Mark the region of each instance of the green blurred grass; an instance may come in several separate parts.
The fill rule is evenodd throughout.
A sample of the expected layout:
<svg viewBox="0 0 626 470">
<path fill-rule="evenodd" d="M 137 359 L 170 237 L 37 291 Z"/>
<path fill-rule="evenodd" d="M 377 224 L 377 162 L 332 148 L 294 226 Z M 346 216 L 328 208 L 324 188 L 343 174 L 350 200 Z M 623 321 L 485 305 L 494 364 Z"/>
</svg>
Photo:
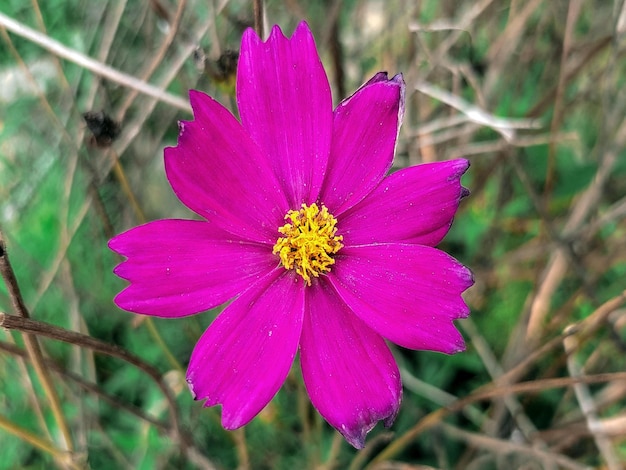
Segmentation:
<svg viewBox="0 0 626 470">
<path fill-rule="evenodd" d="M 33 317 L 125 347 L 167 375 L 176 394 L 178 412 L 198 458 L 182 457 L 179 447 L 165 429 L 147 423 L 54 375 L 78 451 L 83 453 L 91 468 L 207 468 L 209 461 L 219 468 L 346 468 L 364 463 L 443 404 L 446 394 L 466 398 L 563 332 L 568 325 L 590 318 L 601 304 L 624 291 L 626 260 L 624 213 L 626 174 L 623 127 L 626 114 L 624 36 L 617 20 L 622 4 L 595 0 L 584 2 L 570 30 L 566 28 L 568 13 L 578 2 L 465 2 L 343 1 L 337 9 L 332 2 L 267 1 L 267 20 L 291 31 L 303 15 L 311 25 L 335 91 L 343 71 L 346 90 L 353 90 L 375 71 L 403 72 L 407 83 L 407 112 L 398 147 L 396 167 L 468 154 L 473 166 L 463 181 L 473 192 L 464 202 L 442 247 L 474 270 L 477 283 L 466 296 L 472 309 L 472 320 L 459 322 L 468 341 L 468 351 L 453 357 L 395 349 L 402 370 L 435 388 L 405 387 L 403 407 L 390 433 L 379 426 L 369 436 L 372 447 L 364 457 L 345 444 L 333 448 L 333 432 L 308 405 L 299 406 L 299 378 L 297 369 L 269 407 L 240 434 L 227 433 L 219 425 L 219 410 L 206 410 L 192 400 L 183 381 L 144 324 L 113 306 L 112 297 L 125 285 L 110 272 L 118 261 L 106 247 L 108 223 L 116 234 L 140 222 L 119 180 L 110 170 L 110 153 L 89 145 L 80 113 L 103 109 L 122 120 L 122 138 L 113 146 L 147 219 L 190 216 L 173 195 L 162 172 L 162 147 L 176 143 L 176 119 L 189 117 L 161 103 L 152 109 L 147 97 L 137 96 L 123 116 L 116 115 L 130 91 L 66 61 L 60 61 L 31 42 L 8 34 L 18 55 L 32 71 L 38 87 L 14 92 L 0 104 L 0 222 L 24 296 Z M 474 419 L 455 412 L 444 422 L 471 434 L 460 437 L 439 424 L 415 438 L 394 457 L 403 463 L 441 468 L 553 468 L 533 448 L 566 458 L 565 468 L 606 465 L 608 456 L 587 429 L 580 403 L 570 386 L 519 394 L 506 404 L 500 397 L 474 403 Z M 49 36 L 92 57 L 99 57 L 101 45 L 111 40 L 104 62 L 139 77 L 164 40 L 168 25 L 153 6 L 159 3 L 172 20 L 177 2 L 129 2 L 118 17 L 120 3 L 55 0 L 27 3 L 9 0 L 0 4 L 0 11 L 38 30 L 37 5 Z M 181 57 L 186 60 L 167 90 L 183 97 L 191 86 L 205 91 L 233 108 L 232 90 L 198 70 L 184 46 L 198 45 L 213 62 L 227 49 L 237 49 L 242 29 L 253 17 L 248 2 L 226 1 L 218 12 L 206 2 L 188 1 L 175 39 L 149 81 L 158 82 Z M 45 354 L 65 369 L 77 373 L 117 399 L 167 423 L 167 408 L 160 390 L 142 373 L 128 364 L 55 341 L 43 340 Z M 0 416 L 58 444 L 60 434 L 36 377 L 14 354 L 0 353 Z M 569 359 L 583 365 L 587 374 L 625 371 L 626 329 L 623 310 L 615 309 Z M 505 119 L 534 118 L 539 128 L 517 130 L 511 142 L 497 132 L 469 120 L 453 126 L 445 121 L 463 113 L 413 90 L 423 80 Z M 216 312 L 174 321 L 153 321 L 175 359 L 184 367 L 194 343 Z M 5 429 L 0 431 L 1 468 L 49 468 L 59 463 Z M 623 423 L 626 385 L 618 380 L 588 387 L 600 419 Z M 547 310 L 535 341 L 527 339 L 533 299 L 545 292 L 550 259 L 561 249 L 569 266 L 546 297 Z M 541 355 L 516 381 L 570 377 L 562 344 Z M 4 38 L 0 53 L 2 88 L 29 82 Z M 564 229 L 591 187 L 599 194 L 575 230 Z M 330 26 L 337 19 L 343 56 L 340 69 L 334 67 Z M 625 460 L 624 425 L 609 438 L 611 454 Z M 0 342 L 23 345 L 21 335 L 0 331 Z M 11 313 L 11 304 L 4 286 L 0 286 L 0 310 Z M 35 402 L 42 407 L 45 426 L 37 415 Z M 209 25 L 209 33 L 194 37 L 203 25 Z M 528 452 L 511 447 L 519 442 Z"/>
</svg>

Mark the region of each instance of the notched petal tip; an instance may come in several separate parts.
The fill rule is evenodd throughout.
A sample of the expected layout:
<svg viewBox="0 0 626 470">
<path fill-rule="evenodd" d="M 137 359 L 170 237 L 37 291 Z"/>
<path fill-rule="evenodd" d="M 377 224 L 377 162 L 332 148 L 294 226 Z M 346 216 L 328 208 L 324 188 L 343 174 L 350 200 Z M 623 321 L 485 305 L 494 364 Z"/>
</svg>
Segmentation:
<svg viewBox="0 0 626 470">
<path fill-rule="evenodd" d="M 378 72 L 351 95 L 338 104 L 334 112 L 333 135 L 331 154 L 323 188 L 320 197 L 328 207 L 332 207 L 335 215 L 343 213 L 365 198 L 380 182 L 391 168 L 402 118 L 404 102 L 404 84 L 400 75 L 389 80 L 387 72 Z"/>
<path fill-rule="evenodd" d="M 388 72 L 383 71 L 377 73 L 369 80 L 357 90 L 357 92 L 366 87 L 379 83 L 384 82 L 388 85 L 399 87 L 400 91 L 398 99 L 399 103 L 398 110 L 398 132 L 404 116 L 405 109 L 406 87 L 402 73 L 395 74 L 390 80 L 388 77 Z"/>
<path fill-rule="evenodd" d="M 406 94 L 406 85 L 401 72 L 395 75 L 390 79 L 388 78 L 388 74 L 385 70 L 385 72 L 380 72 L 375 75 L 363 86 L 367 86 L 379 82 L 387 82 L 388 85 L 397 86 L 400 88 L 399 100 L 398 121 L 398 128 L 399 128 L 403 118 L 404 114 L 404 106 Z"/>
<path fill-rule="evenodd" d="M 124 232 L 118 234 L 109 240 L 107 244 L 110 250 L 111 250 L 117 254 L 125 257 L 129 256 L 127 252 L 129 248 L 136 240 L 136 233 L 142 230 L 142 227 L 149 224 L 145 224 L 132 228 Z"/>
<path fill-rule="evenodd" d="M 191 89 L 189 93 L 190 104 L 192 108 L 194 119 L 193 121 L 179 121 L 179 129 L 183 128 L 187 125 L 200 121 L 202 121 L 201 125 L 207 125 L 210 120 L 206 119 L 206 116 L 213 116 L 220 111 L 223 106 L 215 99 L 202 91 Z M 232 113 L 227 110 L 228 115 Z"/>
<path fill-rule="evenodd" d="M 398 83 L 400 87 L 400 93 L 398 115 L 398 124 L 399 122 L 398 131 L 399 135 L 399 127 L 403 120 L 405 112 L 406 92 L 406 86 L 402 74 L 398 74 L 393 77 L 391 81 Z"/>
<path fill-rule="evenodd" d="M 441 165 L 448 166 L 452 171 L 448 177 L 448 180 L 451 181 L 457 179 L 459 179 L 466 173 L 470 166 L 469 160 L 462 158 L 447 161 L 443 161 L 435 163 L 437 165 Z"/>
<path fill-rule="evenodd" d="M 186 381 L 188 387 L 192 396 L 192 399 L 197 401 L 199 399 L 194 389 L 193 383 L 187 376 Z"/>
<path fill-rule="evenodd" d="M 251 26 L 250 28 L 245 29 L 242 36 L 240 54 L 240 60 L 242 55 L 246 53 L 245 52 L 248 48 L 257 46 L 263 42 L 255 30 Z M 273 28 L 277 28 L 276 24 Z"/>
<path fill-rule="evenodd" d="M 366 86 L 376 83 L 385 81 L 389 81 L 388 76 L 388 72 L 384 71 L 382 71 L 377 73 L 364 84 L 363 87 Z"/>
<path fill-rule="evenodd" d="M 222 427 L 226 430 L 233 431 L 247 424 L 250 420 L 245 420 L 242 418 L 240 413 L 231 413 L 225 412 L 223 406 L 221 406 L 222 410 L 222 415 L 221 419 Z M 214 406 L 218 406 L 221 404 L 212 402 L 208 397 L 201 397 L 195 392 L 193 379 L 187 376 L 186 381 L 191 394 L 194 401 L 202 401 L 202 407 L 207 408 Z"/>
<path fill-rule="evenodd" d="M 311 307 L 306 313 L 300 343 L 300 355 L 303 378 L 312 403 L 327 422 L 341 433 L 351 445 L 357 448 L 364 446 L 367 433 L 373 429 L 380 420 L 387 426 L 391 425 L 399 409 L 402 395 L 402 387 L 400 373 L 392 353 L 383 338 L 363 323 L 341 300 L 332 286 L 323 280 L 310 290 L 307 304 Z"/>
<path fill-rule="evenodd" d="M 400 407 L 402 397 L 400 394 L 400 397 L 398 401 L 398 405 L 393 414 L 384 419 L 383 420 L 383 426 L 386 428 L 390 428 L 396 420 Z"/>
<path fill-rule="evenodd" d="M 303 20 L 298 23 L 298 24 L 295 29 L 293 35 L 300 34 L 305 34 L 311 36 L 312 36 L 312 33 L 307 21 Z"/>
<path fill-rule="evenodd" d="M 221 419 L 222 426 L 225 430 L 229 431 L 233 431 L 238 429 L 247 424 L 249 423 L 247 422 L 239 422 L 239 420 L 235 423 L 236 422 L 231 422 L 225 419 L 224 415 L 222 415 L 222 421 Z"/>
<path fill-rule="evenodd" d="M 462 340 L 462 341 L 458 343 L 456 349 L 449 354 L 456 354 L 462 352 L 464 352 L 466 349 L 466 345 L 464 340 Z"/>
<path fill-rule="evenodd" d="M 186 128 L 187 121 L 178 121 L 178 127 L 179 133 L 178 138 L 180 139 L 183 135 Z M 169 147 L 167 148 L 171 148 L 173 147 Z"/>
<path fill-rule="evenodd" d="M 303 202 L 311 203 L 317 200 L 324 177 L 328 161 L 332 135 L 332 102 L 330 86 L 316 47 L 314 38 L 306 23 L 300 23 L 288 40 L 279 27 L 274 27 L 266 42 L 262 43 L 251 33 L 243 38 L 237 74 L 236 94 L 241 124 L 253 140 L 268 158 L 280 185 L 280 192 L 286 195 L 289 208 L 297 207 Z"/>
<path fill-rule="evenodd" d="M 475 276 L 473 271 L 468 267 L 464 265 L 463 265 L 466 270 L 467 270 L 469 277 L 470 286 L 467 287 L 469 287 L 475 283 Z"/>
<path fill-rule="evenodd" d="M 367 430 L 361 429 L 349 430 L 345 427 L 337 430 L 343 435 L 347 442 L 355 448 L 359 450 L 364 449 L 365 445 L 366 434 L 372 429 Z"/>
<path fill-rule="evenodd" d="M 126 269 L 124 265 L 127 263 L 127 260 L 121 262 L 113 268 L 113 273 L 117 276 L 123 279 L 127 280 L 126 274 L 125 274 L 127 270 Z"/>
<path fill-rule="evenodd" d="M 117 294 L 113 299 L 115 305 L 122 310 L 134 313 L 138 313 L 134 307 L 134 302 L 127 299 L 128 295 L 127 294 L 128 287 Z"/>
<path fill-rule="evenodd" d="M 121 254 L 119 250 L 119 243 L 120 245 L 119 239 L 119 235 L 108 241 L 107 245 L 109 249 L 118 254 Z"/>
<path fill-rule="evenodd" d="M 458 174 L 451 176 L 451 178 L 460 180 L 463 174 L 465 174 L 471 165 L 468 159 L 459 159 Z M 470 190 L 466 187 L 460 186 L 460 190 L 459 201 L 467 197 L 471 194 Z"/>
<path fill-rule="evenodd" d="M 366 88 L 380 84 L 391 86 L 396 86 L 400 87 L 400 92 L 399 96 L 400 102 L 400 108 L 403 108 L 405 84 L 401 73 L 389 79 L 388 72 L 382 71 L 377 73 L 367 81 L 360 86 L 355 92 L 341 101 L 337 108 L 344 106 L 347 103 Z M 398 123 L 398 128 L 400 124 Z"/>
<path fill-rule="evenodd" d="M 460 276 L 465 282 L 465 284 L 462 291 L 463 292 L 475 284 L 475 277 L 473 271 L 469 268 L 457 260 L 455 260 L 458 265 L 459 271 L 463 274 Z M 460 317 L 463 318 L 465 317 Z"/>
<path fill-rule="evenodd" d="M 130 229 L 115 236 L 108 241 L 107 245 L 111 251 L 125 258 L 125 260 L 118 264 L 114 269 L 114 273 L 123 265 L 129 256 L 129 251 L 131 248 L 135 239 L 135 235 L 137 232 L 144 225 L 141 225 Z"/>
<path fill-rule="evenodd" d="M 400 86 L 404 87 L 405 85 L 402 72 L 395 75 L 390 79 L 386 70 L 378 72 L 360 87 L 362 88 L 376 83 L 383 82 L 387 82 L 394 83 Z"/>
<path fill-rule="evenodd" d="M 458 182 L 459 192 L 459 201 L 469 196 L 471 191 L 467 188 L 462 186 L 460 183 L 462 176 L 466 173 L 470 166 L 469 160 L 462 158 L 449 161 L 444 161 L 437 164 L 444 165 L 449 165 L 453 170 L 446 181 L 451 182 Z"/>
<path fill-rule="evenodd" d="M 274 25 L 271 30 L 270 34 L 266 41 L 260 41 L 267 44 L 276 41 L 283 40 L 287 40 L 287 38 L 283 32 L 279 25 Z"/>
<path fill-rule="evenodd" d="M 262 44 L 260 43 L 267 44 L 279 40 L 291 40 L 300 35 L 301 34 L 312 36 L 310 28 L 306 21 L 301 21 L 296 27 L 291 37 L 287 38 L 279 25 L 275 24 L 272 28 L 269 35 L 266 40 L 262 40 L 253 28 L 247 28 L 244 32 L 242 38 L 242 43 L 249 42 L 247 47 Z"/>
<path fill-rule="evenodd" d="M 383 415 L 372 415 L 369 413 L 351 425 L 343 424 L 336 428 L 344 437 L 348 443 L 357 449 L 364 449 L 367 435 L 376 426 L 379 421 L 382 421 L 384 428 L 390 428 L 394 423 L 399 411 L 401 402 L 401 394 L 396 404 L 391 408 L 387 414 Z"/>
<path fill-rule="evenodd" d="M 210 96 L 201 91 L 193 89 L 190 89 L 188 93 L 193 113 L 195 118 L 197 118 L 198 111 L 203 104 L 203 102 L 210 101 L 215 101 Z M 185 121 L 180 121 L 180 123 L 187 122 Z"/>
<path fill-rule="evenodd" d="M 179 120 L 177 123 L 179 132 L 178 137 L 178 145 L 173 147 L 171 146 L 165 148 L 165 156 L 167 159 L 167 154 L 170 149 L 174 149 L 179 146 L 182 138 L 188 125 L 193 124 L 200 116 L 202 107 L 209 101 L 216 101 L 208 95 L 198 90 L 190 89 L 188 93 L 189 98 L 194 120 Z"/>
<path fill-rule="evenodd" d="M 293 283 L 292 278 L 276 268 L 245 291 L 220 313 L 198 341 L 191 355 L 185 378 L 195 399 L 205 400 L 203 406 L 208 407 L 221 405 L 222 424 L 225 429 L 236 429 L 250 422 L 271 400 L 285 381 L 296 354 L 301 333 L 304 298 L 301 286 Z"/>
<path fill-rule="evenodd" d="M 190 101 L 192 104 L 198 100 L 202 99 L 204 97 L 209 97 L 205 93 L 199 90 L 193 89 L 189 89 L 188 93 Z"/>
</svg>

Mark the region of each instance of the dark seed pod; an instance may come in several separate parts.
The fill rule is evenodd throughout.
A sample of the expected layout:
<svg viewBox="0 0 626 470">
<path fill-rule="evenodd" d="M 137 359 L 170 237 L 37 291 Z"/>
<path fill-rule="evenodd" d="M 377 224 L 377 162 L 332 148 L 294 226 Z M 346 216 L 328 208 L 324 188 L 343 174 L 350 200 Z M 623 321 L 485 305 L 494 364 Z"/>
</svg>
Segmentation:
<svg viewBox="0 0 626 470">
<path fill-rule="evenodd" d="M 83 117 L 89 129 L 92 133 L 92 140 L 95 145 L 99 147 L 108 147 L 119 135 L 121 130 L 119 124 L 102 111 L 97 112 L 91 111 L 83 114 Z"/>
</svg>

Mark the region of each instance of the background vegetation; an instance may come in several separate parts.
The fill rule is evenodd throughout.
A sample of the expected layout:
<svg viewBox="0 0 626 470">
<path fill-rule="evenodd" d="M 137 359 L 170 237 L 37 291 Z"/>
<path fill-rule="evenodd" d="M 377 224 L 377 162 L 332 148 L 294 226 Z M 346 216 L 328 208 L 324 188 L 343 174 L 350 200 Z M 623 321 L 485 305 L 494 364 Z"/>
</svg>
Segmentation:
<svg viewBox="0 0 626 470">
<path fill-rule="evenodd" d="M 407 83 L 407 110 L 395 167 L 465 156 L 473 163 L 463 183 L 472 190 L 442 247 L 474 270 L 477 284 L 466 294 L 473 316 L 458 323 L 468 341 L 468 352 L 454 356 L 394 349 L 404 377 L 404 404 L 392 429 L 375 428 L 361 453 L 351 448 L 311 409 L 296 370 L 268 408 L 242 431 L 228 433 L 219 426 L 219 409 L 204 409 L 190 398 L 183 372 L 195 341 L 217 312 L 174 321 L 143 319 L 117 309 L 111 299 L 125 284 L 110 272 L 119 260 L 105 247 L 109 237 L 145 220 L 192 216 L 173 195 L 163 173 L 162 148 L 177 141 L 176 119 L 189 119 L 185 94 L 190 87 L 204 90 L 235 111 L 233 93 L 234 55 L 244 28 L 254 23 L 253 4 L 238 0 L 153 0 L 147 1 L 3 0 L 0 11 L 0 227 L 30 317 L 64 328 L 59 334 L 74 331 L 94 339 L 93 344 L 70 344 L 57 338 L 26 339 L 18 330 L 0 330 L 0 468 L 241 469 L 347 468 L 392 469 L 621 469 L 626 459 L 626 312 L 625 308 L 626 233 L 626 9 L 623 0 L 477 0 L 352 0 L 336 1 L 268 0 L 265 4 L 266 26 L 279 23 L 288 34 L 302 18 L 312 27 L 338 102 L 376 71 L 403 72 Z M 103 110 L 120 124 L 120 134 L 113 142 L 92 136 L 81 114 Z M 94 59 L 95 63 L 77 63 L 50 49 L 53 40 Z M 14 315 L 15 292 L 0 284 L 0 311 Z M 110 74 L 107 66 L 154 87 L 140 91 Z M 10 19 L 39 33 L 35 38 L 24 36 Z"/>
</svg>

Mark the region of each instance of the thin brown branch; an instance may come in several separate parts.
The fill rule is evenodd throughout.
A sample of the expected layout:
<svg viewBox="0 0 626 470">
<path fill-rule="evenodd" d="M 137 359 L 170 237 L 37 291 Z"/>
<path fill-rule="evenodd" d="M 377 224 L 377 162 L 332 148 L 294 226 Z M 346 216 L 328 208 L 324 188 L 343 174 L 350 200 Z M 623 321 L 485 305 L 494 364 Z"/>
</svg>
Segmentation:
<svg viewBox="0 0 626 470">
<path fill-rule="evenodd" d="M 24 302 L 16 277 L 9 261 L 8 254 L 6 250 L 6 243 L 4 239 L 4 236 L 0 230 L 0 273 L 5 283 L 15 314 L 27 318 L 30 316 L 27 308 Z"/>
<path fill-rule="evenodd" d="M 53 443 L 34 435 L 29 431 L 20 426 L 19 426 L 0 415 L 0 428 L 20 438 L 41 450 L 52 455 L 57 462 L 71 462 L 72 458 L 71 453 L 56 448 Z"/>
<path fill-rule="evenodd" d="M 259 37 L 263 40 L 264 38 L 264 22 L 263 18 L 264 14 L 264 9 L 263 0 L 253 0 L 254 29 Z"/>
<path fill-rule="evenodd" d="M 75 383 L 84 390 L 97 396 L 108 403 L 114 408 L 123 410 L 157 427 L 163 431 L 170 431 L 169 426 L 165 423 L 144 413 L 142 410 L 132 405 L 120 401 L 115 397 L 110 395 L 99 387 L 98 385 L 83 379 L 80 375 L 76 374 L 65 369 L 56 362 L 45 358 L 45 366 L 62 376 L 64 380 L 69 380 Z M 27 352 L 17 346 L 0 341 L 0 350 L 27 360 L 29 359 Z"/>
<path fill-rule="evenodd" d="M 550 352 L 560 347 L 565 338 L 572 335 L 578 335 L 580 343 L 592 336 L 605 322 L 609 315 L 621 306 L 626 302 L 626 291 L 623 291 L 621 294 L 609 300 L 596 309 L 593 313 L 576 325 L 573 325 L 568 328 L 560 335 L 548 341 L 532 351 L 527 355 L 517 364 L 500 377 L 501 382 L 496 382 L 500 384 L 517 381 L 521 377 L 541 358 Z"/>
<path fill-rule="evenodd" d="M 76 213 L 71 225 L 68 229 L 68 238 L 63 240 L 58 248 L 56 256 L 40 282 L 40 287 L 32 302 L 32 309 L 34 310 L 56 275 L 60 265 L 66 254 L 72 240 L 82 223 L 92 204 L 91 199 L 86 199 Z M 143 125 L 159 102 L 155 98 L 146 101 L 145 105 L 138 111 L 135 120 L 126 126 L 128 130 L 124 132 L 114 146 L 118 156 L 124 153 L 141 130 Z M 187 60 L 193 53 L 195 48 L 194 44 L 207 33 L 211 26 L 208 22 L 202 24 L 192 34 L 194 41 L 185 46 L 175 61 L 171 63 L 165 76 L 156 84 L 164 89 L 174 80 Z M 101 173 L 100 178 L 106 177 L 110 172 L 113 166 L 113 159 L 107 159 L 107 164 Z"/>
<path fill-rule="evenodd" d="M 65 46 L 59 42 L 12 19 L 0 12 L 0 25 L 18 35 L 46 49 L 50 52 L 91 71 L 95 74 L 127 87 L 138 90 L 142 93 L 155 98 L 163 102 L 187 112 L 191 114 L 191 108 L 187 101 L 177 96 L 171 94 L 155 86 L 123 73 L 118 70 L 106 65 Z"/>
<path fill-rule="evenodd" d="M 0 327 L 49 338 L 90 349 L 96 352 L 120 359 L 136 367 L 148 375 L 156 384 L 165 396 L 170 409 L 170 417 L 178 441 L 183 447 L 183 453 L 187 446 L 184 433 L 181 427 L 175 400 L 170 390 L 157 369 L 124 349 L 116 345 L 112 345 L 92 337 L 58 327 L 51 324 L 0 312 Z"/>
<path fill-rule="evenodd" d="M 595 58 L 607 47 L 611 44 L 613 37 L 609 35 L 599 39 L 594 43 L 583 53 L 581 52 L 582 57 L 579 58 L 576 63 L 568 68 L 563 77 L 564 84 L 567 84 L 581 73 L 591 60 Z M 555 85 L 551 90 L 541 97 L 538 101 L 526 114 L 529 117 L 539 117 L 548 109 L 553 102 L 558 91 L 558 85 Z"/>
<path fill-rule="evenodd" d="M 552 120 L 550 126 L 550 135 L 556 135 L 562 123 L 564 106 L 565 85 L 566 75 L 565 71 L 574 33 L 574 27 L 580 13 L 582 5 L 582 0 L 570 0 L 568 10 L 562 48 L 558 79 L 554 104 Z M 553 188 L 555 175 L 556 141 L 551 141 L 548 147 L 548 156 L 543 198 L 543 202 L 547 207 L 550 194 Z"/>
<path fill-rule="evenodd" d="M 241 428 L 234 431 L 233 435 L 235 443 L 236 451 L 239 463 L 238 470 L 250 470 L 251 466 L 247 443 L 245 433 L 245 428 Z"/>
<path fill-rule="evenodd" d="M 142 72 L 138 76 L 140 80 L 147 82 L 157 68 L 161 63 L 173 41 L 178 31 L 183 13 L 187 3 L 187 0 L 179 0 L 177 9 L 173 20 L 170 25 L 168 33 L 158 50 L 153 56 L 152 60 Z M 132 88 L 117 113 L 117 118 L 120 119 L 124 116 L 139 93 L 139 90 Z"/>
<path fill-rule="evenodd" d="M 342 100 L 346 95 L 345 83 L 346 79 L 345 75 L 345 60 L 343 46 L 341 42 L 340 18 L 343 5 L 342 0 L 326 0 L 325 4 L 328 10 L 327 17 L 327 27 L 322 36 L 322 43 L 327 43 L 332 60 L 333 76 L 337 94 Z"/>
<path fill-rule="evenodd" d="M 572 386 L 581 410 L 586 420 L 588 429 L 592 434 L 595 442 L 600 454 L 606 463 L 608 470 L 620 470 L 622 467 L 609 438 L 605 435 L 602 424 L 599 418 L 595 402 L 588 387 L 584 383 L 579 383 Z M 583 376 L 583 372 L 575 357 L 575 352 L 580 347 L 574 335 L 564 339 L 563 344 L 568 357 L 567 362 L 567 367 L 569 372 L 572 377 L 579 377 Z"/>
<path fill-rule="evenodd" d="M 543 379 L 519 383 L 502 387 L 492 384 L 482 387 L 470 395 L 452 404 L 446 408 L 440 408 L 423 417 L 419 422 L 405 433 L 393 441 L 380 453 L 372 460 L 371 465 L 392 458 L 404 449 L 418 436 L 427 430 L 439 425 L 445 417 L 459 411 L 470 404 L 481 401 L 511 394 L 526 393 L 540 393 L 550 389 L 569 387 L 579 383 L 592 384 L 605 383 L 613 381 L 626 381 L 626 372 L 618 372 L 574 377 L 566 377 Z"/>
<path fill-rule="evenodd" d="M 454 426 L 441 422 L 439 425 L 443 431 L 451 437 L 465 441 L 469 445 L 479 448 L 487 449 L 496 455 L 517 454 L 527 455 L 547 464 L 557 464 L 559 468 L 575 470 L 585 470 L 589 467 L 578 463 L 563 455 L 548 451 L 513 442 L 465 431 Z"/>
<path fill-rule="evenodd" d="M 80 376 L 65 369 L 53 360 L 45 359 L 45 365 L 60 375 L 65 379 L 69 379 L 84 390 L 97 396 L 101 399 L 108 403 L 113 407 L 127 412 L 167 433 L 172 433 L 172 426 L 145 413 L 134 405 L 122 402 L 116 397 L 110 395 L 96 384 L 85 380 Z M 200 468 L 214 470 L 216 467 L 192 445 L 188 450 L 188 456 L 190 460 Z M 4 351 L 24 359 L 28 359 L 26 351 L 14 345 L 0 341 L 0 350 Z"/>
<path fill-rule="evenodd" d="M 326 461 L 318 467 L 318 470 L 331 470 L 337 467 L 340 452 L 342 445 L 345 441 L 343 437 L 339 432 L 335 431 L 333 435 L 333 439 L 331 445 Z"/>
<path fill-rule="evenodd" d="M 592 210 L 596 209 L 608 180 L 617 162 L 619 153 L 626 143 L 626 119 L 623 119 L 615 134 L 612 144 L 601 157 L 601 162 L 593 180 L 577 201 L 570 212 L 568 219 L 561 234 L 561 238 L 567 238 L 580 229 Z M 535 347 L 541 337 L 541 327 L 550 309 L 551 300 L 567 271 L 569 258 L 566 250 L 559 246 L 551 256 L 542 274 L 542 281 L 535 293 L 531 303 L 526 337 L 530 348 Z"/>
<path fill-rule="evenodd" d="M 72 452 L 74 448 L 72 440 L 72 436 L 61 406 L 59 397 L 50 377 L 48 370 L 44 365 L 44 359 L 42 351 L 37 338 L 28 334 L 24 334 L 24 342 L 35 371 L 39 379 L 50 404 L 51 409 L 64 440 L 63 449 Z M 14 272 L 10 263 L 3 234 L 0 230 L 0 273 L 6 285 L 16 316 L 13 318 L 18 318 L 25 321 L 29 321 L 30 315 L 24 301 Z"/>
<path fill-rule="evenodd" d="M 593 334 L 603 323 L 606 318 L 626 301 L 626 290 L 619 295 L 603 304 L 584 320 L 565 331 L 562 336 L 552 340 L 533 352 L 519 364 L 499 378 L 498 381 L 480 388 L 470 395 L 451 404 L 447 407 L 438 409 L 430 413 L 423 418 L 411 429 L 388 445 L 371 463 L 374 464 L 392 457 L 402 450 L 420 434 L 441 422 L 446 416 L 461 410 L 472 403 L 516 393 L 531 392 L 540 392 L 548 389 L 565 387 L 580 383 L 601 383 L 619 380 L 626 380 L 626 373 L 614 373 L 575 377 L 555 378 L 538 380 L 511 384 L 516 378 L 521 376 L 528 368 L 548 351 L 561 345 L 565 336 L 577 334 L 582 338 L 586 338 Z M 506 385 L 500 384 L 510 382 Z"/>
</svg>

